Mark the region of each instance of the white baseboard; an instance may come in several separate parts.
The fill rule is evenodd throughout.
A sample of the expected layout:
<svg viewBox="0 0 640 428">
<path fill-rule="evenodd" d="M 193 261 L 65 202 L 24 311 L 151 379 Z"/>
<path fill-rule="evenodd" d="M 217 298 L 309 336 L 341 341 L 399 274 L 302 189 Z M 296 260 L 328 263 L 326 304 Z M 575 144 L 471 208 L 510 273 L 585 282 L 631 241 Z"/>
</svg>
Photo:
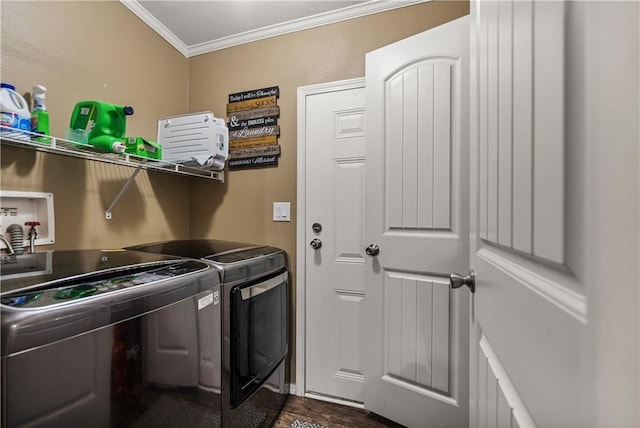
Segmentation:
<svg viewBox="0 0 640 428">
<path fill-rule="evenodd" d="M 307 393 L 304 395 L 306 398 L 310 398 L 318 400 L 346 406 L 355 408 L 364 409 L 363 403 L 356 402 L 329 396 L 322 395 L 322 394 Z"/>
<path fill-rule="evenodd" d="M 346 406 L 355 408 L 364 409 L 363 403 L 348 400 L 316 393 L 307 393 L 299 394 L 304 397 L 332 403 Z M 286 389 L 290 395 L 298 395 L 297 392 L 296 384 L 287 384 Z"/>
</svg>

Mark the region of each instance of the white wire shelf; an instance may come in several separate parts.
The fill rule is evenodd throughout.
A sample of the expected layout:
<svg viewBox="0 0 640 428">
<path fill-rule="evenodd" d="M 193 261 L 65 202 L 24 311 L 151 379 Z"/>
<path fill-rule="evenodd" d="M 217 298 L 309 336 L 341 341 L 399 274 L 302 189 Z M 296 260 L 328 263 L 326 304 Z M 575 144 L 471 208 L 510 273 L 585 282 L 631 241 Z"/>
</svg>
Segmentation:
<svg viewBox="0 0 640 428">
<path fill-rule="evenodd" d="M 26 132 L 27 136 L 17 138 L 12 135 L 6 135 L 4 129 L 0 135 L 0 144 L 26 148 L 38 151 L 80 158 L 93 161 L 109 163 L 136 168 L 159 171 L 168 173 L 212 179 L 224 182 L 224 172 L 211 170 L 142 157 L 126 153 L 120 154 L 103 152 L 88 144 L 80 143 L 56 137 L 45 137 L 51 140 L 45 143 L 31 140 L 30 136 L 42 137 L 42 135 Z"/>
<path fill-rule="evenodd" d="M 89 144 L 76 142 L 60 138 L 47 136 L 48 141 L 44 142 L 32 141 L 30 137 L 44 137 L 39 134 L 23 131 L 23 135 L 12 132 L 8 135 L 7 128 L 0 126 L 0 146 L 5 145 L 20 147 L 50 153 L 74 157 L 100 162 L 116 164 L 136 168 L 106 210 L 105 217 L 109 221 L 112 217 L 112 210 L 119 200 L 142 169 L 152 170 L 175 174 L 212 179 L 224 182 L 224 172 L 208 170 L 203 168 L 192 167 L 160 160 L 156 160 L 125 153 L 121 154 L 103 152 Z"/>
</svg>

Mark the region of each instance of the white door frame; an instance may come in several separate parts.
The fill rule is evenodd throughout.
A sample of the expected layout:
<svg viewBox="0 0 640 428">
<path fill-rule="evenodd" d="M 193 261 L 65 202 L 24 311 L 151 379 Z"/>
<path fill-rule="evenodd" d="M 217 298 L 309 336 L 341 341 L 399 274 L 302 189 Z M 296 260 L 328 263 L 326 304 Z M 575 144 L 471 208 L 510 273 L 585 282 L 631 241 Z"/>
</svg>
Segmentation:
<svg viewBox="0 0 640 428">
<path fill-rule="evenodd" d="M 338 91 L 361 88 L 365 88 L 365 78 L 360 78 L 351 79 L 306 86 L 297 88 L 297 181 L 296 240 L 296 369 L 296 379 L 295 386 L 291 386 L 291 393 L 300 396 L 306 396 L 306 381 L 305 377 L 306 369 L 306 333 L 305 329 L 306 319 L 306 261 L 305 256 L 306 250 L 306 208 L 306 100 L 308 96 Z M 348 401 L 332 400 L 325 397 L 318 397 L 325 401 L 333 401 L 342 404 L 358 407 L 363 406 Z"/>
</svg>

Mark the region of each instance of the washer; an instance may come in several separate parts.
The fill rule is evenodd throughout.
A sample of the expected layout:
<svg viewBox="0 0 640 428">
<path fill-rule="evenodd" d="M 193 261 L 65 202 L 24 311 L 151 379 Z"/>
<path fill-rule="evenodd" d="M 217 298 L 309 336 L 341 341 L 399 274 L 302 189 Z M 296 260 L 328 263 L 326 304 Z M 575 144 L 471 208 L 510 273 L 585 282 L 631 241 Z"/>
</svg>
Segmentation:
<svg viewBox="0 0 640 428">
<path fill-rule="evenodd" d="M 286 252 L 274 247 L 207 239 L 166 241 L 140 245 L 128 248 L 140 251 L 199 259 L 208 263 L 220 271 L 222 291 L 222 352 L 223 360 L 221 400 L 224 427 L 252 427 L 271 426 L 287 399 L 288 354 L 289 300 L 287 261 Z"/>
<path fill-rule="evenodd" d="M 220 317 L 220 304 L 215 302 L 220 293 L 219 271 L 203 261 L 132 251 L 83 250 L 44 252 L 18 256 L 14 261 L 3 265 L 0 280 L 2 400 L 2 426 L 75 427 L 212 426 L 221 426 L 221 408 L 215 404 L 219 395 L 210 387 L 216 381 L 211 362 L 220 359 L 220 349 L 212 345 L 212 327 Z"/>
</svg>

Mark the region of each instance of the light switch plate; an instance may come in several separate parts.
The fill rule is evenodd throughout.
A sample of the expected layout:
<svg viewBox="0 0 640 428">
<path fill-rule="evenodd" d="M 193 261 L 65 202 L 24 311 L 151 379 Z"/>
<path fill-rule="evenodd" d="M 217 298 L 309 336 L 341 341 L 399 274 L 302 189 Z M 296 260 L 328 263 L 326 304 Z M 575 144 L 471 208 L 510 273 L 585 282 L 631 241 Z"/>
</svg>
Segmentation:
<svg viewBox="0 0 640 428">
<path fill-rule="evenodd" d="M 284 222 L 290 221 L 290 202 L 273 202 L 273 221 L 280 222 L 286 221 Z"/>
</svg>

